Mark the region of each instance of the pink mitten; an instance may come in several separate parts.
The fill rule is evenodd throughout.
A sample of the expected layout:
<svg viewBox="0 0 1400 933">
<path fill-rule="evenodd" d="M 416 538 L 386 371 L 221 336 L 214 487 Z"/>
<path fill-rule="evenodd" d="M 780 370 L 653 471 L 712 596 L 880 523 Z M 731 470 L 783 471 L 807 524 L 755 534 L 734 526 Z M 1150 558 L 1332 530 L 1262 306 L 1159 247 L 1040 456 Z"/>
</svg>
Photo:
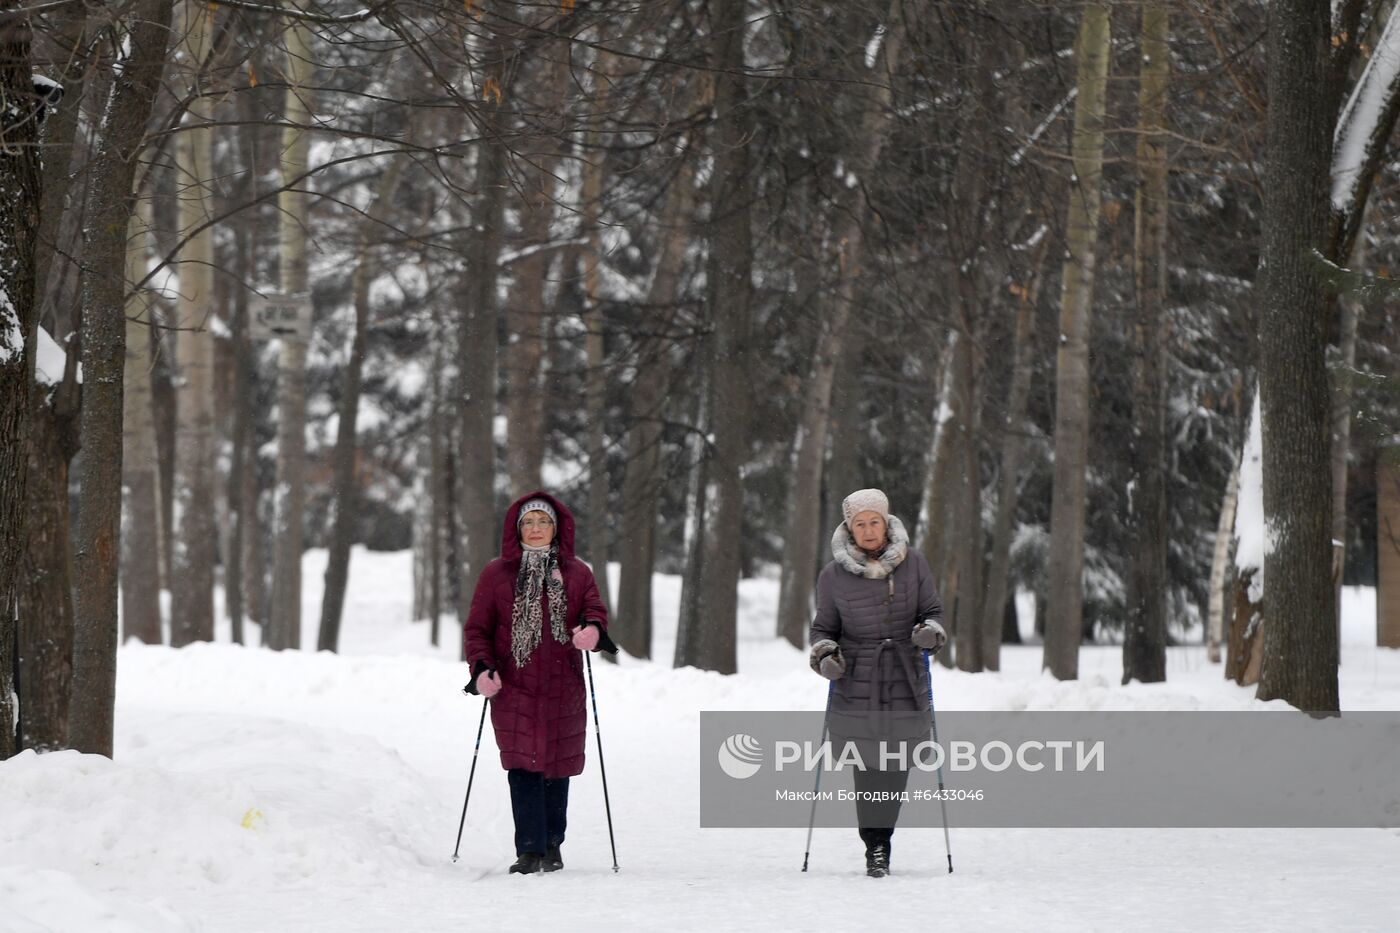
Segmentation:
<svg viewBox="0 0 1400 933">
<path fill-rule="evenodd" d="M 499 692 L 502 685 L 498 674 L 493 671 L 484 671 L 477 676 L 476 687 L 479 694 L 483 697 L 489 699 Z"/>
<path fill-rule="evenodd" d="M 593 651 L 599 643 L 599 631 L 596 625 L 586 625 L 573 630 L 572 643 L 574 648 L 584 651 Z"/>
</svg>

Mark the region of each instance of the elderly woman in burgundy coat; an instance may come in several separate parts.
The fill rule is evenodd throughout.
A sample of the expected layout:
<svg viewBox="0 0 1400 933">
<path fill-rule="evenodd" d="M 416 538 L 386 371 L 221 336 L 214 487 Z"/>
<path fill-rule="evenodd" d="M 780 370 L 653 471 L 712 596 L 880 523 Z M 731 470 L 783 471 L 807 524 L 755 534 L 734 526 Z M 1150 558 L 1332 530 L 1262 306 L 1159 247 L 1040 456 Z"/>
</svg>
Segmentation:
<svg viewBox="0 0 1400 933">
<path fill-rule="evenodd" d="M 503 767 L 507 770 L 513 810 L 517 858 L 509 872 L 526 874 L 562 869 L 561 847 L 565 833 L 569 778 L 583 770 L 587 722 L 581 651 L 617 650 L 606 634 L 607 613 L 590 568 L 574 555 L 574 517 L 558 499 L 540 490 L 522 497 L 510 506 L 504 522 L 501 555 L 486 565 L 478 578 L 464 632 L 464 657 L 472 669 L 469 690 L 491 701 L 491 717 Z"/>
</svg>

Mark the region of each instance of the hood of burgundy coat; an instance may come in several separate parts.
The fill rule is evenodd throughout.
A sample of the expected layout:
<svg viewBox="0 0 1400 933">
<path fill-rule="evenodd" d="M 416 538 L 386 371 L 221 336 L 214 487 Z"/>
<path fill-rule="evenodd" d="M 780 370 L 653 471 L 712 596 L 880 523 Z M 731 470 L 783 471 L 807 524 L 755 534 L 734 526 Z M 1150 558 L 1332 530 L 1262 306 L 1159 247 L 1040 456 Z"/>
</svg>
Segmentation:
<svg viewBox="0 0 1400 933">
<path fill-rule="evenodd" d="M 519 535 L 518 524 L 521 508 L 528 502 L 535 499 L 541 499 L 549 503 L 556 512 L 556 537 L 561 563 L 575 558 L 575 522 L 572 513 L 559 499 L 541 489 L 522 496 L 513 502 L 507 510 L 503 524 L 501 552 L 501 557 L 510 562 L 517 562 L 522 558 L 523 550 Z"/>
</svg>

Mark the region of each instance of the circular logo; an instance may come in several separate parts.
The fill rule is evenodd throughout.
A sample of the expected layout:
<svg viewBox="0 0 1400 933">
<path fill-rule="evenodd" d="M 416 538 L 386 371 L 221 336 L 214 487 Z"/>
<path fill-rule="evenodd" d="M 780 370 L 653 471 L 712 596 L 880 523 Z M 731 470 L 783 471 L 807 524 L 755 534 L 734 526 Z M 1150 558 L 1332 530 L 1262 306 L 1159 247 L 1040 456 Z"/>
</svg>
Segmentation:
<svg viewBox="0 0 1400 933">
<path fill-rule="evenodd" d="M 761 768 L 763 756 L 760 742 L 749 734 L 733 734 L 721 744 L 718 753 L 718 761 L 721 768 L 730 778 L 743 779 L 751 777 Z"/>
</svg>

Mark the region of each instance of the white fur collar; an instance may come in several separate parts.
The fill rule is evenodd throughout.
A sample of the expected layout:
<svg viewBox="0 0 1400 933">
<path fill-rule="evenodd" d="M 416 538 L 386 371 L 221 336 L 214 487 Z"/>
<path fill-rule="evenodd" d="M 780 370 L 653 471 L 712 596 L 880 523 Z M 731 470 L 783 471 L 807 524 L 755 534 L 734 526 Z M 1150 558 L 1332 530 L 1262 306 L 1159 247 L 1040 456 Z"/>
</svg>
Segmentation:
<svg viewBox="0 0 1400 933">
<path fill-rule="evenodd" d="M 844 522 L 837 527 L 831 538 L 831 548 L 834 559 L 845 570 L 855 575 L 875 579 L 882 579 L 890 575 L 906 559 L 909 543 L 908 534 L 902 522 L 897 516 L 891 515 L 889 521 L 887 546 L 877 559 L 870 559 L 862 549 L 857 546 Z"/>
</svg>

